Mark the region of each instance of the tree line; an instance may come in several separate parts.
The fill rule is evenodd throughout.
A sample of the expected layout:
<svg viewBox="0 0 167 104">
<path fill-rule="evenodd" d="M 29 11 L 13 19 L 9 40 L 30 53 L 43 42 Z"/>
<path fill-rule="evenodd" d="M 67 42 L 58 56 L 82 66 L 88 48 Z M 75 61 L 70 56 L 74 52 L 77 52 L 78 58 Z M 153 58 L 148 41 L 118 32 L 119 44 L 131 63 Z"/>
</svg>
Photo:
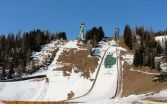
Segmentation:
<svg viewBox="0 0 167 104">
<path fill-rule="evenodd" d="M 155 57 L 158 56 L 163 55 L 166 59 L 167 60 L 167 43 L 166 41 L 164 47 L 160 42 L 155 40 L 155 36 L 158 36 L 165 35 L 165 34 L 167 31 L 166 30 L 162 32 L 163 31 L 154 32 L 153 29 L 146 29 L 142 26 L 138 27 L 135 28 L 135 30 L 131 29 L 129 25 L 126 25 L 124 31 L 124 35 L 123 35 L 125 43 L 129 48 L 130 49 L 134 51 L 134 58 L 133 62 L 134 66 L 138 67 L 138 66 L 142 67 L 143 66 L 148 66 L 152 68 L 159 68 L 160 63 L 157 63 L 157 65 L 155 65 Z"/>
<path fill-rule="evenodd" d="M 12 78 L 12 74 L 16 72 L 18 73 L 21 72 L 25 73 L 26 71 L 26 67 L 30 62 L 32 60 L 31 58 L 32 52 L 38 52 L 40 51 L 42 46 L 52 41 L 52 40 L 61 39 L 61 38 L 66 40 L 66 33 L 64 32 L 56 33 L 52 33 L 48 31 L 43 31 L 39 29 L 37 29 L 29 32 L 25 32 L 23 33 L 19 32 L 16 34 L 10 33 L 7 35 L 0 35 L 0 66 L 2 73 L 1 79 L 7 78 L 11 79 Z"/>
<path fill-rule="evenodd" d="M 93 43 L 93 47 L 97 47 L 97 43 L 105 37 L 105 34 L 103 30 L 102 26 L 98 27 L 94 27 L 86 32 L 86 34 L 85 38 L 86 42 L 89 40 L 91 40 Z"/>
<path fill-rule="evenodd" d="M 167 35 L 167 29 L 165 30 L 161 30 L 155 33 L 155 36 L 160 36 Z"/>
</svg>

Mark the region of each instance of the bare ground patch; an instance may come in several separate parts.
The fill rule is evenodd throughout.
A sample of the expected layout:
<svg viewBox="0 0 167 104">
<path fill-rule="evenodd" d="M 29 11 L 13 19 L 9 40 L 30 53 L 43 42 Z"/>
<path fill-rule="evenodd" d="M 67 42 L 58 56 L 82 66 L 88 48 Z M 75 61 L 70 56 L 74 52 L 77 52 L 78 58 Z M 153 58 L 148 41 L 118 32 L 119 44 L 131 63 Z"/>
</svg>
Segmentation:
<svg viewBox="0 0 167 104">
<path fill-rule="evenodd" d="M 86 50 L 68 49 L 70 50 L 65 50 L 60 56 L 58 60 L 58 62 L 61 62 L 64 66 L 62 68 L 56 69 L 59 70 L 63 71 L 64 76 L 69 76 L 73 69 L 75 73 L 81 72 L 81 74 L 83 77 L 88 79 L 89 77 L 90 79 L 90 74 L 94 72 L 95 72 L 95 70 L 98 64 L 99 59 L 97 57 L 89 56 L 88 55 L 88 51 Z"/>
<path fill-rule="evenodd" d="M 75 95 L 73 91 L 71 91 L 67 94 L 67 98 L 68 100 L 73 98 L 71 97 L 75 97 L 73 96 Z"/>
<path fill-rule="evenodd" d="M 123 89 L 122 96 L 127 96 L 133 94 L 142 94 L 152 92 L 157 92 L 164 89 L 167 89 L 167 82 L 160 82 L 162 83 L 157 82 L 153 82 L 154 76 L 155 75 L 149 74 L 147 74 L 135 71 L 130 71 L 131 67 L 133 67 L 133 69 L 142 71 L 152 73 L 156 73 L 159 71 L 152 69 L 151 69 L 148 67 L 136 68 L 131 65 L 129 65 L 125 62 L 123 66 L 124 70 L 123 71 Z M 130 51 L 126 45 L 124 41 L 123 37 L 120 37 L 119 40 L 119 46 L 120 46 L 126 49 L 131 53 L 133 53 L 133 51 Z M 128 53 L 129 52 L 125 52 L 121 51 L 121 55 Z M 121 60 L 123 59 L 122 57 Z"/>
<path fill-rule="evenodd" d="M 152 92 L 156 92 L 164 89 L 167 89 L 167 82 L 163 82 L 161 83 L 157 82 L 153 82 L 154 77 L 155 76 L 151 74 L 139 73 L 141 72 L 132 71 L 130 70 L 132 66 L 127 64 L 128 63 L 124 63 L 123 68 L 124 68 L 123 75 L 123 91 L 122 96 L 127 96 L 133 94 L 140 94 Z M 141 68 L 135 68 L 136 70 L 140 70 L 148 72 L 158 72 L 155 70 L 151 69 L 147 67 L 143 68 L 145 69 Z"/>
</svg>

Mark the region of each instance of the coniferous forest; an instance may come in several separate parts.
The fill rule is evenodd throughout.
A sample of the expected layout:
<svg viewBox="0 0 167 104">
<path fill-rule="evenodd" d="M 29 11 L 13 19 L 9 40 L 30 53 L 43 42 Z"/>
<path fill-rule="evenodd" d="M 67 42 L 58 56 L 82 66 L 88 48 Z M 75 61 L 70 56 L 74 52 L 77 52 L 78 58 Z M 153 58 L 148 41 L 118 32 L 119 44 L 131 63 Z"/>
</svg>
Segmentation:
<svg viewBox="0 0 167 104">
<path fill-rule="evenodd" d="M 85 40 L 88 41 L 88 40 L 92 40 L 93 42 L 93 47 L 97 47 L 97 43 L 105 37 L 105 34 L 103 30 L 102 26 L 98 27 L 94 27 L 86 32 Z"/>
<path fill-rule="evenodd" d="M 40 51 L 42 46 L 52 41 L 53 40 L 57 39 L 61 39 L 61 38 L 66 40 L 66 33 L 64 32 L 56 33 L 52 33 L 48 31 L 43 31 L 39 29 L 37 29 L 29 32 L 25 32 L 23 33 L 19 32 L 16 34 L 10 33 L 7 35 L 0 35 L 0 67 L 2 71 L 2 77 L 1 79 L 5 78 L 3 77 L 7 77 L 10 79 L 11 76 L 9 76 L 15 72 L 14 68 L 15 69 L 22 69 L 22 72 L 24 72 L 26 71 L 25 68 L 29 63 L 32 59 L 31 58 L 32 52 L 36 52 Z M 8 71 L 8 72 L 5 71 L 9 70 Z"/>
<path fill-rule="evenodd" d="M 9 77 L 10 79 L 10 75 L 9 73 L 13 74 L 15 71 L 15 69 L 22 69 L 22 72 L 26 72 L 25 68 L 29 63 L 32 59 L 31 58 L 32 52 L 38 52 L 40 51 L 42 46 L 46 44 L 52 42 L 50 41 L 58 39 L 62 39 L 66 40 L 67 39 L 66 34 L 65 32 L 54 33 L 48 32 L 50 31 L 45 31 L 38 29 L 28 32 L 21 33 L 21 32 L 15 33 L 17 34 L 10 33 L 6 35 L 0 35 L 0 70 L 2 70 L 2 75 L 3 75 L 1 79 L 5 77 Z M 147 66 L 154 69 L 155 68 L 159 69 L 159 62 L 156 66 L 155 61 L 155 57 L 158 56 L 163 55 L 166 59 L 167 60 L 167 42 L 163 45 L 158 41 L 155 40 L 155 36 L 160 36 L 166 34 L 167 34 L 167 30 L 155 32 L 154 33 L 153 29 L 146 29 L 142 26 L 134 28 L 133 30 L 129 25 L 125 25 L 125 27 L 123 35 L 125 43 L 128 46 L 130 50 L 134 52 L 134 56 L 133 65 L 137 67 Z M 93 47 L 97 47 L 97 43 L 105 37 L 105 34 L 103 30 L 102 26 L 98 27 L 94 27 L 86 32 L 85 35 L 85 42 L 89 41 L 87 40 L 92 40 L 93 44 Z M 8 75 L 6 71 L 6 70 L 8 70 Z"/>
<path fill-rule="evenodd" d="M 42 46 L 46 44 L 51 42 L 53 40 L 60 39 L 67 40 L 66 33 L 64 32 L 54 33 L 48 32 L 50 31 L 45 31 L 38 29 L 28 32 L 24 32 L 24 33 L 19 32 L 16 34 L 10 33 L 6 35 L 0 35 L 0 70 L 2 71 L 2 75 L 0 79 L 4 79 L 5 78 L 9 79 L 13 79 L 13 76 L 12 76 L 17 70 L 21 70 L 21 72 L 26 73 L 26 66 L 29 65 L 32 60 L 32 58 L 31 57 L 33 52 L 38 52 L 40 51 Z M 88 40 L 92 40 L 93 44 L 93 47 L 97 47 L 97 43 L 105 37 L 105 35 L 102 26 L 98 27 L 94 27 L 86 32 L 85 41 L 86 43 Z"/>
<path fill-rule="evenodd" d="M 130 50 L 134 52 L 134 58 L 133 62 L 134 66 L 138 67 L 147 66 L 153 69 L 157 68 L 158 70 L 159 68 L 160 63 L 155 63 L 155 57 L 158 57 L 163 56 L 166 61 L 167 59 L 167 41 L 165 40 L 164 44 L 161 44 L 160 41 L 156 41 L 155 38 L 155 36 L 161 36 L 167 34 L 167 30 L 155 32 L 154 31 L 153 29 L 146 29 L 142 26 L 134 28 L 136 29 L 130 29 L 132 28 L 128 25 L 126 25 L 124 31 L 124 35 L 123 35 L 125 43 L 128 46 Z"/>
</svg>

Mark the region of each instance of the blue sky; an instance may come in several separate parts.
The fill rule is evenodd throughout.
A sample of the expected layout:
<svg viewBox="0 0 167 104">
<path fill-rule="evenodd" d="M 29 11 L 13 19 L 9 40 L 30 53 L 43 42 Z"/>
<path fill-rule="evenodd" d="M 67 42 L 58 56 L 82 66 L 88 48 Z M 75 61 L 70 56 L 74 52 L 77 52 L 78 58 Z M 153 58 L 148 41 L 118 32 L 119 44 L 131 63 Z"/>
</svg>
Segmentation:
<svg viewBox="0 0 167 104">
<path fill-rule="evenodd" d="M 167 0 L 0 0 L 0 34 L 6 34 L 10 32 L 16 33 L 19 31 L 24 32 L 39 28 L 40 29 L 48 30 L 52 32 L 56 32 L 65 31 L 69 39 L 75 39 L 79 32 L 79 27 L 80 23 L 84 22 L 86 27 L 85 26 L 85 30 L 89 29 L 94 26 L 102 26 L 105 32 L 108 36 L 114 33 L 114 28 L 119 27 L 122 35 L 125 24 L 129 24 L 132 27 L 138 26 L 142 25 L 148 28 L 152 28 L 157 31 L 157 30 L 166 29 L 167 27 L 167 10 L 166 3 L 167 5 Z"/>
</svg>

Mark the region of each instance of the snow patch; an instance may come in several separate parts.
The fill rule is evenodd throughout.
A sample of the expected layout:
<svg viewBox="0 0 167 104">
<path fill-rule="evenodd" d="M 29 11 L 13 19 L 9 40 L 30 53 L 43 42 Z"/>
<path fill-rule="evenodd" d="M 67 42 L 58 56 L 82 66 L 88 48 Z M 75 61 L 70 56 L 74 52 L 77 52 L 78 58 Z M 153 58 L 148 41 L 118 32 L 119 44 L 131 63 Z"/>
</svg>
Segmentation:
<svg viewBox="0 0 167 104">
<path fill-rule="evenodd" d="M 167 94 L 167 90 L 163 90 L 158 93 L 156 93 L 152 95 L 152 93 L 143 94 L 139 95 L 133 95 L 135 94 L 131 95 L 128 95 L 130 96 L 120 98 L 112 99 L 106 99 L 96 102 L 88 102 L 85 104 L 135 104 L 133 103 L 137 104 L 140 103 L 138 104 L 142 103 L 140 102 L 145 100 L 142 99 L 151 98 L 152 98 L 160 100 L 167 100 L 166 96 Z M 148 103 L 151 104 L 153 103 Z M 156 104 L 158 104 L 157 102 Z"/>
<path fill-rule="evenodd" d="M 104 51 L 100 50 L 102 49 L 97 48 L 93 50 L 93 54 L 91 55 L 96 56 L 102 57 L 104 53 Z"/>
<path fill-rule="evenodd" d="M 75 40 L 74 41 L 70 41 L 65 44 L 64 48 L 78 48 L 77 43 L 79 41 Z"/>
<path fill-rule="evenodd" d="M 165 90 L 163 90 L 157 93 L 152 94 L 154 95 L 147 96 L 148 98 L 152 98 L 160 100 L 167 100 L 167 89 Z"/>
<path fill-rule="evenodd" d="M 152 73 L 139 70 L 135 70 L 132 68 L 129 70 L 134 71 L 146 74 L 155 75 L 159 75 L 161 73 Z"/>
<path fill-rule="evenodd" d="M 128 50 L 122 47 L 117 47 L 118 50 L 125 51 L 126 52 Z"/>
<path fill-rule="evenodd" d="M 160 41 L 160 43 L 164 43 L 165 41 L 166 39 L 167 41 L 167 36 L 165 35 L 163 36 L 156 36 L 155 39 L 156 41 Z"/>
<path fill-rule="evenodd" d="M 134 102 L 137 102 L 141 100 L 142 98 L 143 100 L 144 95 L 145 94 L 141 95 L 131 95 L 127 97 L 118 98 L 114 99 L 106 99 L 98 101 L 90 102 L 85 103 L 87 104 L 134 104 Z"/>
<path fill-rule="evenodd" d="M 132 54 L 124 54 L 126 55 L 122 55 L 123 60 L 130 65 L 134 64 L 133 63 L 133 61 L 134 55 Z"/>
</svg>

